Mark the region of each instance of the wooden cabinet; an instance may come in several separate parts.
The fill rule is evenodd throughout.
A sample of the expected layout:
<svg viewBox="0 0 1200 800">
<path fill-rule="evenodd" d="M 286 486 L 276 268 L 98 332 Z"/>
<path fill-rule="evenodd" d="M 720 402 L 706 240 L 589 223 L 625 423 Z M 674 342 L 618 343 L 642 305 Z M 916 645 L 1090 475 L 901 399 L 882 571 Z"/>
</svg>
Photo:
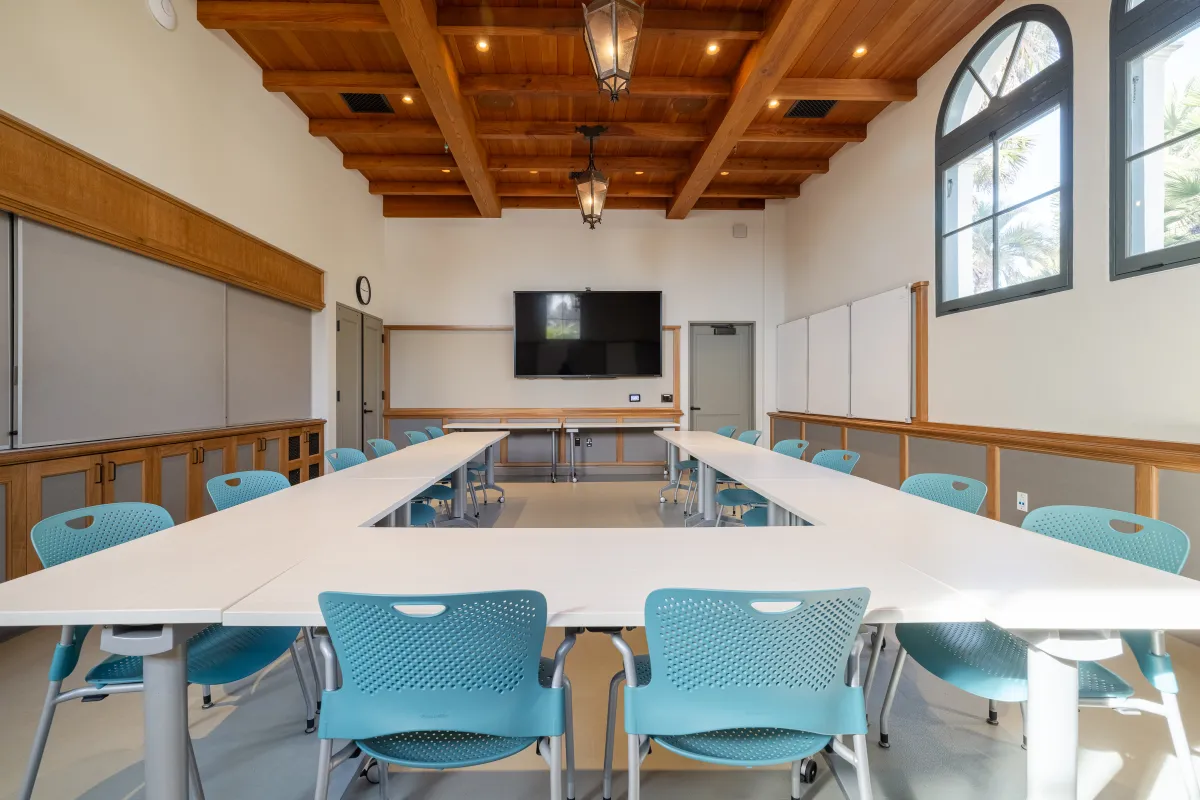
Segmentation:
<svg viewBox="0 0 1200 800">
<path fill-rule="evenodd" d="M 102 502 L 106 503 L 123 502 L 156 502 L 157 498 L 153 452 L 153 448 L 138 448 L 110 453 L 103 455 Z"/>
<path fill-rule="evenodd" d="M 3 539 L 6 545 L 0 553 L 4 559 L 3 569 L 0 573 L 0 578 L 9 579 L 24 574 L 28 571 L 27 565 L 31 556 L 37 562 L 28 541 L 27 506 L 27 485 L 28 467 L 24 464 L 0 467 L 0 523 L 3 527 Z"/>
<path fill-rule="evenodd" d="M 195 455 L 195 449 L 192 443 L 177 443 L 154 447 L 154 470 L 156 485 L 156 493 L 151 501 L 163 506 L 170 514 L 177 525 L 199 515 L 191 510 L 190 490 L 192 466 Z"/>
<path fill-rule="evenodd" d="M 280 470 L 288 479 L 292 485 L 314 478 L 319 477 L 323 474 L 323 425 L 312 425 L 303 427 L 289 429 L 286 433 L 282 455 L 283 462 Z"/>
<path fill-rule="evenodd" d="M 59 513 L 97 504 L 103 502 L 103 489 L 104 467 L 102 457 L 98 455 L 87 455 L 39 462 L 30 465 L 27 480 L 26 505 L 26 521 L 31 527 L 41 520 Z M 41 563 L 31 546 L 27 546 L 23 575 L 41 569 Z M 28 531 L 24 535 L 28 542 Z"/>
<path fill-rule="evenodd" d="M 207 439 L 195 442 L 189 484 L 189 520 L 216 511 L 206 488 L 207 481 L 221 475 L 236 471 L 236 438 L 227 436 Z"/>
</svg>

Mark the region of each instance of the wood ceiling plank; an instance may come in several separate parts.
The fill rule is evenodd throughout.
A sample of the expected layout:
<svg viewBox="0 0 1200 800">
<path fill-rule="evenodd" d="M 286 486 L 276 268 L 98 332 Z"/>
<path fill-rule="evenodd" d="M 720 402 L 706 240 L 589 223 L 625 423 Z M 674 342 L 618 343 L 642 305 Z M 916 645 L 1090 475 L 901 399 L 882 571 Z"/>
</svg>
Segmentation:
<svg viewBox="0 0 1200 800">
<path fill-rule="evenodd" d="M 787 174 L 819 174 L 828 173 L 829 163 L 827 159 L 807 159 L 803 158 L 787 159 L 755 158 L 743 157 L 727 159 L 722 166 L 722 171 L 745 173 L 761 172 Z"/>
<path fill-rule="evenodd" d="M 461 93 L 454 61 L 445 40 L 430 15 L 437 12 L 423 0 L 382 0 L 381 5 L 420 85 L 425 99 L 456 161 L 458 168 L 483 217 L 500 217 L 501 207 L 492 176 L 487 169 L 487 155 L 475 133 L 475 120 Z"/>
<path fill-rule="evenodd" d="M 496 74 L 460 76 L 460 84 L 464 95 L 473 96 L 490 93 L 541 95 L 570 95 L 593 96 L 600 94 L 595 80 L 592 76 L 581 75 Z M 723 78 L 708 78 L 636 76 L 630 82 L 630 92 L 633 97 L 663 97 L 668 98 L 691 97 L 721 97 L 729 94 L 732 82 Z"/>
<path fill-rule="evenodd" d="M 764 106 L 771 94 L 804 49 L 811 44 L 823 21 L 836 6 L 836 0 L 778 0 L 762 38 L 754 44 L 743 60 L 733 84 L 734 88 L 725 110 L 714 129 L 694 155 L 692 172 L 682 180 L 668 210 L 669 218 L 682 219 L 686 216 Z"/>
<path fill-rule="evenodd" d="M 309 119 L 309 133 L 314 136 L 329 137 L 345 135 L 364 136 L 388 136 L 413 139 L 444 139 L 443 133 L 437 122 L 405 120 L 386 118 L 372 117 L 368 119 Z"/>
<path fill-rule="evenodd" d="M 750 125 L 741 132 L 738 141 L 745 142 L 788 142 L 792 143 L 829 142 L 847 143 L 864 141 L 867 133 L 866 125 L 845 125 L 786 121 L 774 124 L 768 123 Z"/>
<path fill-rule="evenodd" d="M 778 84 L 771 96 L 788 100 L 801 99 L 847 101 L 863 101 L 906 102 L 915 99 L 917 92 L 917 80 L 850 79 L 828 78 L 783 78 Z"/>
<path fill-rule="evenodd" d="M 343 166 L 348 169 L 403 169 L 426 170 L 456 169 L 457 166 L 452 156 L 431 154 L 393 154 L 345 153 L 343 157 Z"/>
<path fill-rule="evenodd" d="M 484 7 L 443 7 L 438 10 L 438 30 L 445 35 L 474 37 L 485 36 L 519 37 L 534 36 L 578 36 L 583 28 L 583 17 L 579 8 L 519 8 L 488 6 Z M 757 12 L 719 11 L 699 11 L 646 8 L 643 32 L 658 37 L 745 40 L 754 40 L 761 37 L 763 30 L 763 15 Z"/>
<path fill-rule="evenodd" d="M 481 121 L 476 128 L 481 139 L 578 139 L 582 142 L 582 135 L 575 130 L 583 122 L 497 121 Z M 689 141 L 703 141 L 705 134 L 704 125 L 698 123 L 686 124 L 656 123 L 608 123 L 608 129 L 603 135 L 603 139 L 632 138 L 646 140 Z"/>
<path fill-rule="evenodd" d="M 469 196 L 454 197 L 384 196 L 383 201 L 383 217 L 388 218 L 480 218 L 480 212 L 473 199 Z"/>
<path fill-rule="evenodd" d="M 197 18 L 204 27 L 211 29 L 237 29 L 366 32 L 389 31 L 390 27 L 382 7 L 376 4 L 324 2 L 276 2 L 257 0 L 197 0 Z"/>
<path fill-rule="evenodd" d="M 416 78 L 410 73 L 337 71 L 263 70 L 263 87 L 269 91 L 278 92 L 301 93 L 356 92 L 383 93 L 398 91 L 414 91 L 418 89 Z"/>
</svg>

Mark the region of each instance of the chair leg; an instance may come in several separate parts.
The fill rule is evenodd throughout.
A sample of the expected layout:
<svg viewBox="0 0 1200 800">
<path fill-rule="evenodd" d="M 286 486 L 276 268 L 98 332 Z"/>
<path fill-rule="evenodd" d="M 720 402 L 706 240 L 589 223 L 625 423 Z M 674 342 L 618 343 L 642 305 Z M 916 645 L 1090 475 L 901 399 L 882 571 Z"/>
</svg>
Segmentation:
<svg viewBox="0 0 1200 800">
<path fill-rule="evenodd" d="M 328 800 L 328 791 L 330 778 L 333 741 L 333 739 L 320 739 L 319 744 L 318 769 L 314 800 Z"/>
<path fill-rule="evenodd" d="M 1022 749 L 1027 749 L 1027 718 L 1028 714 L 1026 701 L 1021 701 L 1019 704 L 1022 716 Z"/>
<path fill-rule="evenodd" d="M 802 783 L 801 778 L 801 761 L 793 761 L 791 764 L 791 791 L 790 796 L 791 800 L 800 800 L 801 787 Z"/>
<path fill-rule="evenodd" d="M 379 788 L 381 800 L 388 800 L 389 795 L 388 784 L 389 777 L 388 772 L 388 763 L 384 761 L 377 761 L 377 772 L 379 779 Z"/>
<path fill-rule="evenodd" d="M 999 725 L 998 714 L 998 707 L 996 701 L 989 699 L 989 708 L 987 720 L 987 724 L 995 726 Z"/>
<path fill-rule="evenodd" d="M 628 771 L 628 785 L 627 796 L 628 800 L 640 800 L 640 768 L 641 754 L 640 737 L 637 733 L 627 735 L 629 766 Z"/>
<path fill-rule="evenodd" d="M 575 800 L 575 762 L 573 724 L 573 698 L 571 682 L 564 677 L 565 713 L 565 749 L 566 771 L 566 800 Z"/>
<path fill-rule="evenodd" d="M 625 673 L 622 671 L 615 674 L 610 683 L 605 745 L 603 783 L 602 799 L 607 800 L 612 800 L 612 768 L 614 745 L 617 693 L 619 685 L 624 679 Z"/>
<path fill-rule="evenodd" d="M 880 713 L 880 735 L 879 746 L 885 748 L 890 747 L 889 734 L 889 720 L 891 709 L 899 683 L 901 674 L 907 655 L 906 650 L 901 645 L 897 653 L 896 660 L 885 696 L 883 706 Z"/>
<path fill-rule="evenodd" d="M 864 693 L 864 702 L 869 702 L 870 694 L 874 683 L 880 656 L 885 638 L 886 624 L 873 625 L 874 635 L 872 639 L 872 647 L 865 680 L 863 685 Z"/>
<path fill-rule="evenodd" d="M 315 714 L 312 699 L 304 677 L 297 651 L 297 646 L 294 641 L 289 647 L 288 651 L 295 669 L 299 684 L 303 697 L 306 709 L 306 722 L 305 733 L 312 733 L 315 729 Z"/>
<path fill-rule="evenodd" d="M 196 759 L 193 743 L 189 732 L 187 739 L 189 781 L 191 800 L 205 800 L 205 797 Z"/>
<path fill-rule="evenodd" d="M 853 736 L 853 745 L 856 761 L 856 772 L 859 800 L 873 800 L 873 790 L 869 768 L 866 736 L 861 734 Z"/>
<path fill-rule="evenodd" d="M 1178 702 L 1177 695 L 1163 692 L 1161 696 L 1163 701 L 1164 713 L 1181 772 L 1188 800 L 1200 800 L 1200 788 L 1198 784 L 1190 747 L 1183 724 Z"/>
<path fill-rule="evenodd" d="M 202 685 L 202 708 L 207 709 L 213 707 L 214 704 L 211 695 L 211 686 L 207 685 Z"/>
<path fill-rule="evenodd" d="M 550 737 L 550 756 L 549 760 L 550 772 L 550 800 L 563 800 L 562 772 L 563 736 Z"/>
<path fill-rule="evenodd" d="M 316 647 L 314 642 L 312 629 L 306 626 L 302 628 L 304 638 L 308 655 L 309 663 L 313 675 L 316 698 L 316 711 L 320 714 L 322 701 L 321 682 L 321 676 L 317 665 L 316 656 Z"/>
<path fill-rule="evenodd" d="M 62 681 L 50 681 L 31 750 L 21 792 L 19 796 L 20 800 L 30 800 L 53 720 L 56 707 L 56 701 L 61 689 Z"/>
<path fill-rule="evenodd" d="M 468 477 L 467 486 L 471 499 L 474 514 L 475 518 L 479 516 L 479 510 L 476 493 L 474 485 Z"/>
</svg>

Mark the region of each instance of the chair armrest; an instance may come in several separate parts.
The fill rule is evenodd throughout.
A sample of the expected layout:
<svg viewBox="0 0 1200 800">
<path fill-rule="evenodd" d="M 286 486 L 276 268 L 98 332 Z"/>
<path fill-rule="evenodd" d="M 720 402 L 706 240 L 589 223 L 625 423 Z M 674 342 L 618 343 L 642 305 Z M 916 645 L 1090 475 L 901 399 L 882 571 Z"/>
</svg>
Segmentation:
<svg viewBox="0 0 1200 800">
<path fill-rule="evenodd" d="M 1155 641 L 1156 636 L 1162 636 L 1161 632 L 1143 631 L 1123 631 L 1121 635 L 1136 659 L 1141 671 L 1146 678 L 1158 691 L 1171 694 L 1178 694 L 1179 688 L 1170 657 L 1161 645 L 1156 646 Z"/>
</svg>

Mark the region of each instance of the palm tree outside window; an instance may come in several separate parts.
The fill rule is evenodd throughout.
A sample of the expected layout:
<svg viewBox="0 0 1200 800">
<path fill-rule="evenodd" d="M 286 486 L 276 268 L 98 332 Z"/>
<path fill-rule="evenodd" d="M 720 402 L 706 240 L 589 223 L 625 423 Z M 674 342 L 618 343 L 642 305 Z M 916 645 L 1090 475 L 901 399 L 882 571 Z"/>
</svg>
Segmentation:
<svg viewBox="0 0 1200 800">
<path fill-rule="evenodd" d="M 943 101 L 937 129 L 937 311 L 940 315 L 1071 288 L 1071 88 L 1072 60 L 1070 32 L 1063 17 L 1051 7 L 1026 6 L 1000 19 L 968 53 Z"/>
</svg>

